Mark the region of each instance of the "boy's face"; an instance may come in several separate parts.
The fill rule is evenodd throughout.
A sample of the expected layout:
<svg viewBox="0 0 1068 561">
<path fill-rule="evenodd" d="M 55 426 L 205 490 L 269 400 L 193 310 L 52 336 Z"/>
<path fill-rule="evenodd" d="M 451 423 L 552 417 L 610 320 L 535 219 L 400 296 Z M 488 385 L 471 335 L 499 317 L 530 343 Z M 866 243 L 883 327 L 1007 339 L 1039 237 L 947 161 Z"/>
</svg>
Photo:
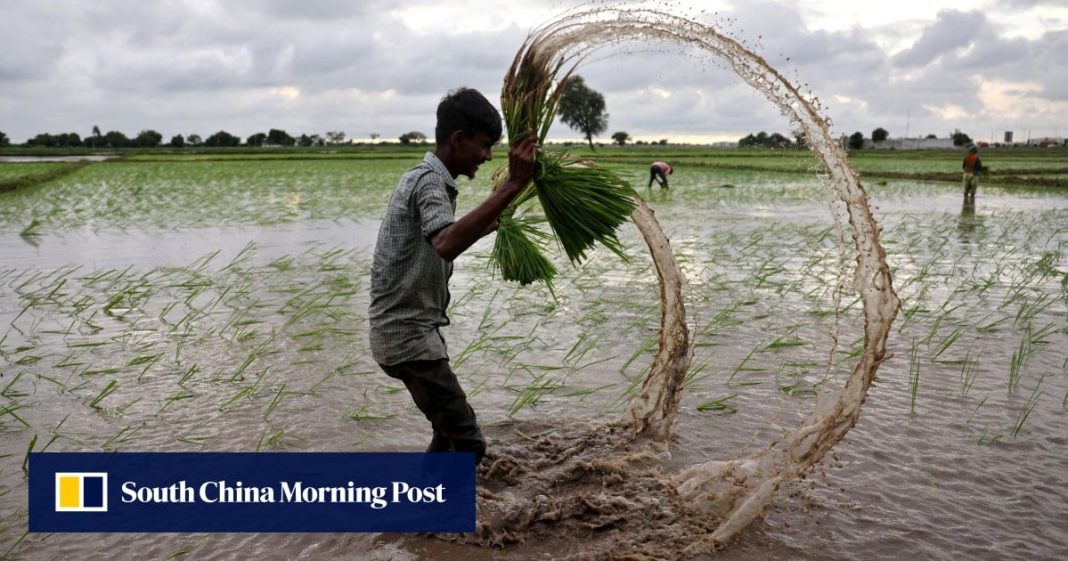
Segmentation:
<svg viewBox="0 0 1068 561">
<path fill-rule="evenodd" d="M 457 143 L 455 155 L 455 160 L 457 164 L 457 171 L 473 180 L 476 172 L 481 164 L 492 159 L 492 148 L 495 142 L 486 132 L 477 132 L 470 136 L 460 133 Z"/>
</svg>

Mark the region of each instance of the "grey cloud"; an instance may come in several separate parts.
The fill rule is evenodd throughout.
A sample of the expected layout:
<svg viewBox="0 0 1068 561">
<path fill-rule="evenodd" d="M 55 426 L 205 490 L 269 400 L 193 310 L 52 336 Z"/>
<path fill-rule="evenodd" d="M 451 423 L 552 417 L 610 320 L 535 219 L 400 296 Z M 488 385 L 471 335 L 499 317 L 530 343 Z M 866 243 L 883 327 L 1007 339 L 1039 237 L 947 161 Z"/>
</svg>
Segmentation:
<svg viewBox="0 0 1068 561">
<path fill-rule="evenodd" d="M 964 12 L 956 11 L 943 11 L 938 14 L 936 22 L 926 28 L 918 40 L 908 49 L 897 54 L 893 60 L 895 66 L 909 68 L 925 66 L 941 56 L 971 44 L 982 30 L 986 22 L 985 16 L 979 11 Z"/>
<path fill-rule="evenodd" d="M 391 14 L 393 7 L 411 7 L 410 2 L 239 0 L 228 2 L 101 0 L 94 2 L 11 3 L 3 9 L 14 30 L 0 36 L 0 120 L 10 137 L 21 138 L 51 128 L 83 130 L 95 124 L 134 133 L 141 128 L 205 134 L 223 127 L 243 136 L 273 126 L 308 132 L 339 128 L 362 136 L 374 130 L 389 138 L 409 129 L 431 131 L 435 104 L 445 90 L 462 84 L 479 88 L 492 100 L 516 49 L 535 22 L 521 22 L 488 32 L 423 35 Z M 912 133 L 952 130 L 934 109 L 949 104 L 979 111 L 978 79 L 1041 83 L 1044 89 L 1026 94 L 1048 100 L 1068 100 L 1068 30 L 1049 33 L 1039 39 L 1007 38 L 979 12 L 943 12 L 924 27 L 910 21 L 889 29 L 810 30 L 795 3 L 756 0 L 723 14 L 736 20 L 732 28 L 786 76 L 806 84 L 826 104 L 835 121 L 850 132 L 883 126 L 900 135 L 906 114 L 911 111 Z M 738 79 L 724 64 L 690 48 L 651 44 L 629 44 L 603 50 L 578 71 L 607 98 L 611 129 L 650 134 L 668 130 L 697 134 L 746 133 L 761 130 L 787 132 L 788 125 L 773 106 Z M 876 39 L 915 36 L 915 44 L 893 58 L 879 46 Z M 270 88 L 299 87 L 299 98 L 271 95 Z M 653 87 L 670 91 L 666 99 L 652 93 Z M 558 125 L 553 134 L 570 134 Z M 1018 0 L 1019 6 L 1041 3 Z M 390 89 L 392 96 L 375 95 Z"/>
<path fill-rule="evenodd" d="M 395 6 L 402 5 L 401 1 L 379 0 L 317 0 L 310 2 L 304 2 L 289 0 L 239 0 L 233 4 L 243 10 L 259 12 L 274 17 L 317 20 L 333 20 L 365 17 L 369 14 L 386 11 Z"/>
</svg>

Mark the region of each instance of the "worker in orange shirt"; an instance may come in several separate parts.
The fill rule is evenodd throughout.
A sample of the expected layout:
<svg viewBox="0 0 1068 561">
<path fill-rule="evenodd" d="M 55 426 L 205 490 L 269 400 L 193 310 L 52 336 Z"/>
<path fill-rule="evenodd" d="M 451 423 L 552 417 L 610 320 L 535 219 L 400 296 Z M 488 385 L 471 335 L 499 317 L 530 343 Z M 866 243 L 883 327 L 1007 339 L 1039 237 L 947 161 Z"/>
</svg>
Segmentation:
<svg viewBox="0 0 1068 561">
<path fill-rule="evenodd" d="M 965 203 L 974 203 L 976 191 L 978 183 L 978 176 L 982 169 L 981 159 L 978 156 L 978 148 L 974 145 L 970 145 L 962 165 L 963 174 L 964 196 Z"/>
</svg>

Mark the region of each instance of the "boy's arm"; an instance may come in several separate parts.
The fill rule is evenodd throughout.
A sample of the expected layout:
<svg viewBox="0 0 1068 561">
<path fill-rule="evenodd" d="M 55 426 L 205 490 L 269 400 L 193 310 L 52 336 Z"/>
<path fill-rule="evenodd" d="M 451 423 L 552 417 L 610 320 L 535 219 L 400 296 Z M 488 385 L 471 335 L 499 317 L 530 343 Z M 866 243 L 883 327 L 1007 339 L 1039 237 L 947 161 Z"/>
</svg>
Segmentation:
<svg viewBox="0 0 1068 561">
<path fill-rule="evenodd" d="M 534 160 L 537 149 L 537 138 L 532 136 L 523 140 L 509 151 L 509 175 L 505 182 L 477 207 L 452 224 L 438 231 L 430 240 L 434 249 L 446 262 L 451 262 L 492 229 L 499 215 L 527 185 L 533 176 Z"/>
</svg>

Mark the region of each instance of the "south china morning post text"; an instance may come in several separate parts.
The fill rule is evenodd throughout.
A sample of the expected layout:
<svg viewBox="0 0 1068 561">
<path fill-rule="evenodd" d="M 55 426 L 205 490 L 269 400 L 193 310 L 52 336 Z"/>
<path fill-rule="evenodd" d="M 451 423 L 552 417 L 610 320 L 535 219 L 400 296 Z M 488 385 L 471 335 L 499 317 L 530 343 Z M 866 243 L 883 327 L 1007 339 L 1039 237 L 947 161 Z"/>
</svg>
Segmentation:
<svg viewBox="0 0 1068 561">
<path fill-rule="evenodd" d="M 209 453 L 32 453 L 29 462 L 29 531 L 34 532 L 471 532 L 475 525 L 475 474 L 473 454 L 375 453 Z"/>
<path fill-rule="evenodd" d="M 243 482 L 205 481 L 195 487 L 183 480 L 165 487 L 138 486 L 137 481 L 126 481 L 121 484 L 122 503 L 190 503 L 200 502 L 206 504 L 221 503 L 333 503 L 364 504 L 375 510 L 383 509 L 390 505 L 405 502 L 412 504 L 425 503 L 443 503 L 447 501 L 444 484 L 428 487 L 418 487 L 402 481 L 392 481 L 389 486 L 359 486 L 350 480 L 343 486 L 312 486 L 300 481 L 293 482 L 281 481 L 275 486 L 246 486 Z"/>
</svg>

